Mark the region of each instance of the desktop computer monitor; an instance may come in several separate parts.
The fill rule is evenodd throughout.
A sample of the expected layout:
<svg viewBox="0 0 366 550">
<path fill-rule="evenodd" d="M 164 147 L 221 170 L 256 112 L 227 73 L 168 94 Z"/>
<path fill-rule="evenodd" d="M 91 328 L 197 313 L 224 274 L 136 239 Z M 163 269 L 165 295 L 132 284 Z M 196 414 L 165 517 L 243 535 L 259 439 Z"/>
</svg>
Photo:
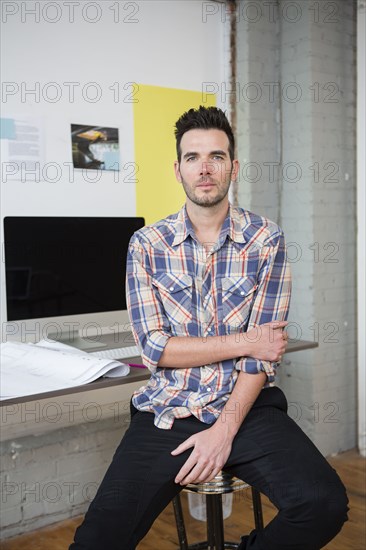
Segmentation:
<svg viewBox="0 0 366 550">
<path fill-rule="evenodd" d="M 6 311 L 2 331 L 2 341 L 13 340 L 34 342 L 46 338 L 59 340 L 83 349 L 94 347 L 103 347 L 102 337 L 104 333 L 128 333 L 129 321 L 126 306 L 125 281 L 128 244 L 133 233 L 144 225 L 144 219 L 139 217 L 15 217 L 4 217 L 4 246 Z"/>
</svg>

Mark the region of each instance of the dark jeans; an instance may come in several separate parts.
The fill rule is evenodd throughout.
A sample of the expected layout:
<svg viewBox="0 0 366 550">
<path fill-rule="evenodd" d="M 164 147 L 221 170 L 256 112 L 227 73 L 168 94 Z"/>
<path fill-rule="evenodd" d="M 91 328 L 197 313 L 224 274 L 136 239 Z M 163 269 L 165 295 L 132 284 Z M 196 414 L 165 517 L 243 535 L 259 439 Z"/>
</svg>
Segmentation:
<svg viewBox="0 0 366 550">
<path fill-rule="evenodd" d="M 270 499 L 279 511 L 275 518 L 261 532 L 251 531 L 246 546 L 247 550 L 319 550 L 338 533 L 347 517 L 347 496 L 339 477 L 312 443 L 286 412 L 287 406 L 286 398 L 280 389 L 274 387 L 263 390 L 245 419 L 234 440 L 231 453 L 224 469 L 257 488 Z M 140 412 L 132 407 L 131 423 L 118 448 L 107 472 L 81 526 L 76 531 L 74 543 L 70 546 L 70 550 L 133 550 L 149 530 L 153 522 L 172 499 L 183 488 L 174 482 L 175 476 L 190 454 L 191 449 L 177 456 L 172 456 L 170 452 L 191 435 L 210 427 L 192 416 L 184 419 L 176 419 L 171 430 L 162 430 L 154 426 L 152 413 Z"/>
</svg>

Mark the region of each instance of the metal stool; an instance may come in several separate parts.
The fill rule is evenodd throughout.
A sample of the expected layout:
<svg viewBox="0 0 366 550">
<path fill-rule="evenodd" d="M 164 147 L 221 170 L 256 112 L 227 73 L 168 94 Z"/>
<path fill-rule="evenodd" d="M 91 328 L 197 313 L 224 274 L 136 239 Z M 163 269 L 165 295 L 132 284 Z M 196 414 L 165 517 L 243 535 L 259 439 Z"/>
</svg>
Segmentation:
<svg viewBox="0 0 366 550">
<path fill-rule="evenodd" d="M 235 492 L 250 487 L 247 483 L 223 471 L 221 471 L 213 480 L 205 483 L 189 484 L 182 490 L 206 495 L 207 525 L 207 540 L 189 545 L 187 538 L 184 521 L 180 497 L 179 493 L 173 500 L 173 504 L 180 548 L 180 550 L 211 550 L 238 549 L 239 543 L 224 541 L 224 530 L 222 504 L 222 494 Z M 254 520 L 256 529 L 260 530 L 263 529 L 263 518 L 260 493 L 251 486 Z"/>
</svg>

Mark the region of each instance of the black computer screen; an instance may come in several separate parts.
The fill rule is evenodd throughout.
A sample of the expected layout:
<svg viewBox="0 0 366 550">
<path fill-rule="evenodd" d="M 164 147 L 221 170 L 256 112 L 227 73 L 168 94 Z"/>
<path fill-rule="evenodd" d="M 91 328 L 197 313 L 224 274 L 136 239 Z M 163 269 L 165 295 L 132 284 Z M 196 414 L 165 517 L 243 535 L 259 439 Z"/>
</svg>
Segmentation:
<svg viewBox="0 0 366 550">
<path fill-rule="evenodd" d="M 127 247 L 133 233 L 144 225 L 144 219 L 140 217 L 14 217 L 5 217 L 4 222 L 4 244 L 6 277 L 7 321 L 101 312 L 116 311 L 126 309 L 125 283 Z"/>
</svg>

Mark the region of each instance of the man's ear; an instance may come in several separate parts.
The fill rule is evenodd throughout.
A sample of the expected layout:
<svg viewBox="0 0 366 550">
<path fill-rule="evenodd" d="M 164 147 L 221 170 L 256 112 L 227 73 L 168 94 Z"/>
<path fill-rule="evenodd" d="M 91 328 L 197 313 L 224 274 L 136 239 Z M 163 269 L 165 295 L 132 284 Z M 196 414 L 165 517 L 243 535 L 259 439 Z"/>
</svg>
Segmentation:
<svg viewBox="0 0 366 550">
<path fill-rule="evenodd" d="M 176 178 L 178 182 L 182 183 L 182 178 L 181 176 L 179 162 L 176 160 L 174 163 L 174 169 Z"/>
<path fill-rule="evenodd" d="M 231 179 L 232 181 L 236 181 L 239 172 L 240 166 L 239 161 L 235 159 L 234 161 L 233 159 L 232 174 Z"/>
</svg>

